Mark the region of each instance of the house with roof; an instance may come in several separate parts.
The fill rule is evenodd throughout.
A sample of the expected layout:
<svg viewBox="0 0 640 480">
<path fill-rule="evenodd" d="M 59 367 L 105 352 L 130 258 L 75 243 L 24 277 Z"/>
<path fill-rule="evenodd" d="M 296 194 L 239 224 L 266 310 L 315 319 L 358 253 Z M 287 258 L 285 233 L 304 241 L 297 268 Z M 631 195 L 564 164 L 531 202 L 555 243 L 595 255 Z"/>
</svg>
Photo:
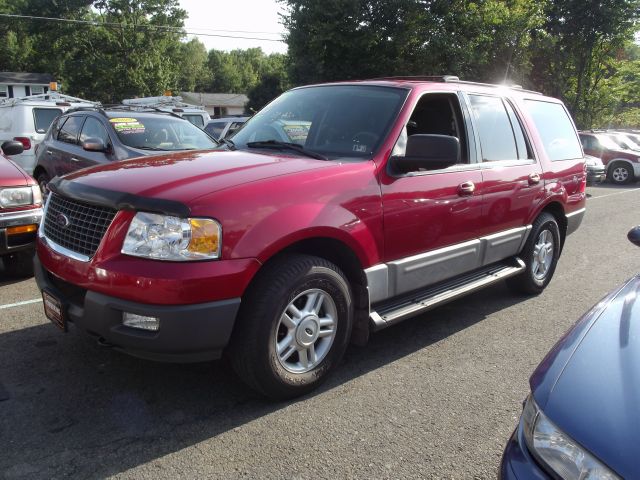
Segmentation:
<svg viewBox="0 0 640 480">
<path fill-rule="evenodd" d="M 244 114 L 246 105 L 249 99 L 246 94 L 232 94 L 210 93 L 184 92 L 179 92 L 180 95 L 185 103 L 202 106 L 211 116 L 236 115 L 240 115 Z"/>
<path fill-rule="evenodd" d="M 54 81 L 54 77 L 50 74 L 19 72 L 0 72 L 0 99 L 7 98 L 14 98 L 47 93 L 49 90 L 50 83 Z"/>
</svg>

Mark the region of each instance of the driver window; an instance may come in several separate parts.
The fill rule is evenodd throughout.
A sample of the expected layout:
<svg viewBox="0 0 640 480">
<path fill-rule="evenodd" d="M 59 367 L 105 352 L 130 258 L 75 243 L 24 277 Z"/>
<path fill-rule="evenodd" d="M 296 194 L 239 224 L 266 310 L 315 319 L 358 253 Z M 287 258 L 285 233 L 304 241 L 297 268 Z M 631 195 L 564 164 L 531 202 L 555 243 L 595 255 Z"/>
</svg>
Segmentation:
<svg viewBox="0 0 640 480">
<path fill-rule="evenodd" d="M 458 99 L 455 94 L 426 94 L 419 101 L 396 143 L 392 152 L 392 156 L 405 156 L 408 137 L 415 135 L 442 135 L 456 137 L 459 141 L 461 150 L 460 163 L 469 163 L 469 158 L 461 111 Z"/>
</svg>

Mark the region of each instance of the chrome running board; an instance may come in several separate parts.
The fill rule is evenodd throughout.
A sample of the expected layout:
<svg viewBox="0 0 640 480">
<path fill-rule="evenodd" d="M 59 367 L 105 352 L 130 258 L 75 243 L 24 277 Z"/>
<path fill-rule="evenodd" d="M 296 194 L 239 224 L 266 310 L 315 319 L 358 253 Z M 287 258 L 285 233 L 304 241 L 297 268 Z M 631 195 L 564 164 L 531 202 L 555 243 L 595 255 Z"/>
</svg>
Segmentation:
<svg viewBox="0 0 640 480">
<path fill-rule="evenodd" d="M 373 323 L 373 330 L 378 331 L 406 319 L 417 315 L 462 296 L 466 295 L 520 273 L 525 269 L 525 264 L 520 258 L 515 257 L 435 285 L 425 290 L 418 291 L 387 302 L 372 306 L 370 317 Z"/>
</svg>

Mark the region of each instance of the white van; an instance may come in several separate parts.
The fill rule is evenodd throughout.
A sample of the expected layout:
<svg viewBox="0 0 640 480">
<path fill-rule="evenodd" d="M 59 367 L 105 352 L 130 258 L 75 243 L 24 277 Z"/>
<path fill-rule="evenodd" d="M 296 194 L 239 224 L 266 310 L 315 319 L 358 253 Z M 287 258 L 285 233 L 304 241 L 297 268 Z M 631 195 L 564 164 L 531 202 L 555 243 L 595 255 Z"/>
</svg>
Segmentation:
<svg viewBox="0 0 640 480">
<path fill-rule="evenodd" d="M 44 138 L 47 130 L 55 118 L 70 108 L 99 106 L 99 103 L 73 97 L 55 92 L 16 98 L 7 98 L 0 101 L 0 143 L 9 140 L 16 140 L 23 144 L 25 150 L 22 154 L 12 156 L 12 160 L 19 164 L 23 169 L 32 175 L 36 160 L 35 151 L 37 146 Z"/>
<path fill-rule="evenodd" d="M 155 97 L 147 97 L 122 100 L 123 105 L 135 106 L 149 108 L 156 108 L 162 111 L 174 113 L 182 117 L 198 127 L 203 129 L 210 119 L 209 113 L 205 111 L 203 107 L 186 103 L 182 101 L 182 97 L 178 96 L 159 96 Z"/>
</svg>

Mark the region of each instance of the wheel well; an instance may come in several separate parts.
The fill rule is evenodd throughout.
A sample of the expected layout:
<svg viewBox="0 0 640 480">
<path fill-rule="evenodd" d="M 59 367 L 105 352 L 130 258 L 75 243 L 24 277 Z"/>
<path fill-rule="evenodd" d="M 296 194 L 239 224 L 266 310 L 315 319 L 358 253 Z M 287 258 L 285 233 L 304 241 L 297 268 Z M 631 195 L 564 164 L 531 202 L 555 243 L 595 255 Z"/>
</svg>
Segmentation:
<svg viewBox="0 0 640 480">
<path fill-rule="evenodd" d="M 354 298 L 355 315 L 352 336 L 352 343 L 363 345 L 368 341 L 369 329 L 369 300 L 366 277 L 361 262 L 351 248 L 339 240 L 323 237 L 302 240 L 287 247 L 266 261 L 265 265 L 275 261 L 283 255 L 294 253 L 305 254 L 320 257 L 331 262 L 340 268 L 349 281 Z"/>
<path fill-rule="evenodd" d="M 616 158 L 617 159 L 613 159 L 607 163 L 606 167 L 606 172 L 609 173 L 611 169 L 612 168 L 616 166 L 618 164 L 624 164 L 630 167 L 633 173 L 634 169 L 633 164 L 630 160 L 626 159 Z"/>
<path fill-rule="evenodd" d="M 44 173 L 47 175 L 48 175 L 46 171 L 43 167 L 39 166 L 33 171 L 33 178 L 37 179 L 37 178 L 40 173 Z"/>
<path fill-rule="evenodd" d="M 541 212 L 547 212 L 553 215 L 558 225 L 560 233 L 561 240 L 561 244 L 560 248 L 562 249 L 565 241 L 567 228 L 567 222 L 565 214 L 562 205 L 556 202 L 552 202 L 544 208 Z"/>
</svg>

